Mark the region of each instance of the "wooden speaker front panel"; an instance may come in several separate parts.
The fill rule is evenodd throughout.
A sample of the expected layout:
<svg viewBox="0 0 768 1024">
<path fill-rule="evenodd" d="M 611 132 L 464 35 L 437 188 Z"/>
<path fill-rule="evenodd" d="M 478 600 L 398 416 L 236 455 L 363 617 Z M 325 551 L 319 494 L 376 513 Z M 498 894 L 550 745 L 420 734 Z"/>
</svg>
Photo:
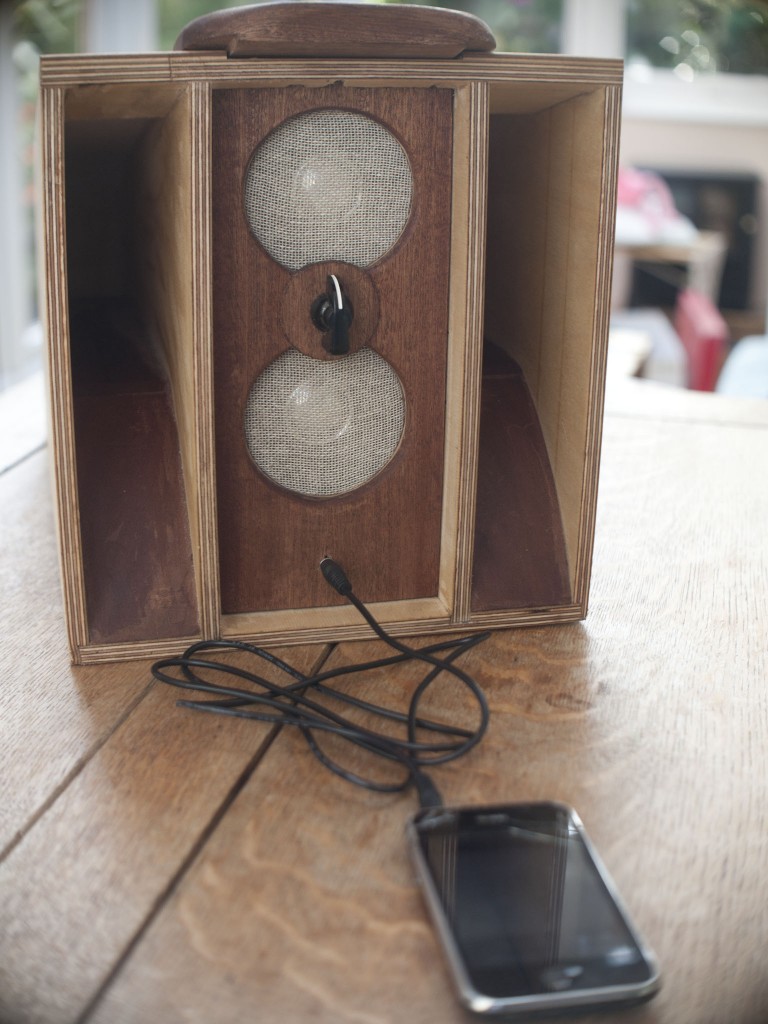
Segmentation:
<svg viewBox="0 0 768 1024">
<path fill-rule="evenodd" d="M 445 423 L 445 403 L 448 320 L 453 98 L 451 89 L 353 88 L 336 85 L 324 88 L 300 87 L 215 90 L 212 99 L 212 204 L 213 326 L 217 504 L 222 613 L 231 614 L 326 606 L 338 602 L 316 569 L 327 553 L 346 566 L 360 592 L 374 602 L 436 597 L 439 586 Z M 394 369 L 403 387 L 406 408 L 405 427 L 400 446 L 388 465 L 368 483 L 339 497 L 307 498 L 278 486 L 257 469 L 247 449 L 244 428 L 245 409 L 252 384 L 277 357 L 294 346 L 327 360 L 320 333 L 311 325 L 310 310 L 317 286 L 327 271 L 337 271 L 357 311 L 350 334 L 352 349 L 364 342 Z M 383 124 L 403 146 L 412 170 L 413 194 L 409 220 L 394 247 L 370 267 L 346 273 L 339 262 L 291 271 L 272 258 L 251 231 L 244 211 L 244 179 L 254 150 L 277 126 L 306 111 L 338 109 L 360 113 Z"/>
</svg>

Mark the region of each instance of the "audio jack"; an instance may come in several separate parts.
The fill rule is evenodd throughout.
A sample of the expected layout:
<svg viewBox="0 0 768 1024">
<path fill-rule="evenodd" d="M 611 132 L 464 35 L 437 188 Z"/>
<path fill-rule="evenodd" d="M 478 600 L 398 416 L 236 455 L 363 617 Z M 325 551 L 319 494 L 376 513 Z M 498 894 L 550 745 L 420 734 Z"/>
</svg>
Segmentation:
<svg viewBox="0 0 768 1024">
<path fill-rule="evenodd" d="M 331 355 L 346 355 L 349 351 L 349 329 L 353 320 L 354 312 L 337 276 L 332 274 L 327 276 L 326 292 L 317 297 L 312 304 L 311 313 L 312 321 L 316 328 L 330 337 L 326 346 Z"/>
</svg>

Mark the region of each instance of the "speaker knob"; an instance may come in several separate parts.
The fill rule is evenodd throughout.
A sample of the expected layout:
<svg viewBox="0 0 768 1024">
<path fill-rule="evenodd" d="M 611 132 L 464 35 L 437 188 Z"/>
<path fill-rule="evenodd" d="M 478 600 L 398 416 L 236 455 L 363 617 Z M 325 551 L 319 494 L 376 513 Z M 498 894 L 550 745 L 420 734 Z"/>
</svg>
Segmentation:
<svg viewBox="0 0 768 1024">
<path fill-rule="evenodd" d="M 346 355 L 349 351 L 349 329 L 354 315 L 352 307 L 336 275 L 328 275 L 326 291 L 317 297 L 312 304 L 311 315 L 312 321 L 318 330 L 330 336 L 326 347 L 331 355 Z"/>
</svg>

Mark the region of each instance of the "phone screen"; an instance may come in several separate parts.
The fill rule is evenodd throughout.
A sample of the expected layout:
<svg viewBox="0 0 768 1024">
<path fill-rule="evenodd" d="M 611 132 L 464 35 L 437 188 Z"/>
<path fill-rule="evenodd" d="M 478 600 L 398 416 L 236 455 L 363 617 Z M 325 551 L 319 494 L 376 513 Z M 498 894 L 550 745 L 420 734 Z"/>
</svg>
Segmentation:
<svg viewBox="0 0 768 1024">
<path fill-rule="evenodd" d="M 414 819 L 415 840 L 441 910 L 472 989 L 493 1000 L 621 988 L 640 997 L 655 978 L 655 968 L 618 903 L 609 880 L 591 848 L 575 812 L 559 804 L 541 803 L 459 810 L 433 809 L 422 812 Z"/>
</svg>

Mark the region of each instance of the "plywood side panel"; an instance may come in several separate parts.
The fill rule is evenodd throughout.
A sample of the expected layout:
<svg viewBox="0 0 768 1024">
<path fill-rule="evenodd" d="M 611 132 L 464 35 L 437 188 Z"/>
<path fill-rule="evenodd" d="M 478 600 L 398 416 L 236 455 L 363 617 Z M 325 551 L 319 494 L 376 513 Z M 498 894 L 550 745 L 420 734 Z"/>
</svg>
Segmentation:
<svg viewBox="0 0 768 1024">
<path fill-rule="evenodd" d="M 557 424 L 555 445 L 550 450 L 563 519 L 574 591 L 584 592 L 583 569 L 588 568 L 583 549 L 588 540 L 582 526 L 586 506 L 593 504 L 599 448 L 594 444 L 595 425 L 602 412 L 602 380 L 607 342 L 606 281 L 610 276 L 613 227 L 610 211 L 606 209 L 605 189 L 618 145 L 614 134 L 612 147 L 606 136 L 606 95 L 603 89 L 551 109 L 552 139 L 558 141 L 550 165 L 550 207 L 559 222 L 568 226 L 553 239 L 555 263 L 547 263 L 547 290 L 553 295 L 552 307 L 562 295 L 563 317 L 544 327 L 543 340 L 560 370 L 546 391 L 540 388 L 542 421 Z M 567 268 L 563 280 L 558 262 L 562 250 Z"/>
<path fill-rule="evenodd" d="M 210 123 L 209 90 L 202 84 L 188 88 L 165 118 L 156 122 L 144 143 L 137 167 L 140 180 L 138 207 L 145 247 L 138 262 L 142 304 L 164 354 L 177 422 L 194 563 L 196 590 L 203 634 L 212 635 L 216 629 L 216 601 L 211 599 L 211 588 L 215 586 L 215 519 L 214 515 L 210 327 L 209 205 L 210 155 L 208 136 Z"/>
<path fill-rule="evenodd" d="M 144 83 L 127 82 L 117 83 L 106 82 L 102 84 L 78 85 L 67 90 L 67 117 L 68 121 L 77 120 L 131 119 L 139 116 L 146 118 L 162 118 L 168 115 L 180 98 L 188 94 L 189 86 L 164 82 Z"/>
<path fill-rule="evenodd" d="M 145 336 L 142 322 L 134 322 L 129 308 L 113 302 L 108 310 L 99 304 L 73 317 L 73 337 L 78 345 L 73 368 L 75 425 L 80 516 L 89 639 L 95 644 L 188 635 L 198 630 L 192 556 L 176 427 L 167 384 L 143 364 L 131 340 Z"/>
<path fill-rule="evenodd" d="M 488 346 L 482 384 L 482 405 L 472 597 L 472 613 L 531 607 L 542 609 L 571 604 L 567 559 L 557 494 L 537 414 L 519 367 L 500 350 Z"/>
<path fill-rule="evenodd" d="M 585 529 L 586 515 L 592 524 L 600 437 L 596 425 L 601 410 L 612 246 L 612 210 L 610 190 L 615 184 L 617 133 L 614 99 L 604 89 L 597 89 L 533 115 L 492 115 L 489 187 L 489 232 L 485 335 L 520 364 L 537 410 L 555 478 L 564 526 L 573 593 L 585 597 L 591 538 Z M 502 94 L 512 86 L 497 87 Z"/>
<path fill-rule="evenodd" d="M 602 107 L 594 113 L 601 123 L 602 137 L 594 140 L 600 145 L 599 187 L 600 191 L 598 214 L 591 361 L 587 378 L 587 413 L 583 478 L 576 562 L 573 566 L 573 584 L 574 600 L 578 602 L 586 616 L 595 536 L 595 528 L 606 381 L 606 367 L 610 319 L 619 154 L 622 90 L 620 85 L 605 87 Z"/>
<path fill-rule="evenodd" d="M 547 148 L 539 170 L 546 182 L 546 215 L 544 233 L 544 263 L 541 269 L 543 281 L 541 332 L 539 343 L 539 371 L 535 394 L 536 402 L 553 467 L 557 467 L 559 443 L 561 438 L 560 405 L 563 389 L 563 371 L 564 347 L 573 343 L 573 338 L 581 325 L 570 322 L 573 311 L 569 304 L 569 297 L 572 293 L 574 269 L 569 261 L 573 246 L 594 244 L 594 239 L 578 239 L 573 219 L 574 187 L 589 189 L 589 183 L 576 182 L 573 169 L 574 149 L 578 130 L 573 104 L 567 103 L 538 116 L 546 123 Z M 567 511 L 564 515 L 566 535 L 570 537 Z M 583 253 L 590 264 L 592 260 L 588 249 Z M 585 337 L 591 342 L 591 331 Z"/>
<path fill-rule="evenodd" d="M 536 402 L 541 365 L 541 341 L 547 253 L 547 170 L 549 162 L 549 123 L 546 117 L 523 117 L 493 114 L 490 119 L 489 141 L 488 212 L 485 315 L 485 338 L 504 351 L 520 365 L 529 389 Z"/>
<path fill-rule="evenodd" d="M 455 90 L 454 177 L 451 248 L 450 322 L 442 543 L 443 563 L 452 562 L 452 572 L 441 571 L 441 597 L 453 610 L 454 622 L 465 622 L 469 616 L 474 540 L 483 337 L 488 133 L 488 87 L 484 82 Z"/>
<path fill-rule="evenodd" d="M 138 186 L 148 162 L 144 140 L 157 131 L 156 122 L 137 107 L 132 118 L 67 119 L 65 152 L 69 329 L 80 537 L 89 642 L 103 644 L 189 635 L 199 629 L 192 556 L 177 431 L 162 359 L 158 357 L 152 304 L 138 287 L 139 268 L 152 261 L 155 241 L 164 250 L 168 240 L 157 237 L 157 225 Z M 163 296 L 156 306 L 176 305 L 183 324 L 186 304 Z M 157 261 L 164 269 L 156 281 L 162 282 L 174 262 L 163 254 Z"/>
<path fill-rule="evenodd" d="M 40 99 L 40 199 L 39 218 L 41 235 L 42 303 L 47 340 L 50 401 L 51 459 L 57 518 L 60 563 L 69 642 L 74 660 L 78 660 L 80 650 L 87 643 L 88 635 L 80 533 L 74 434 L 67 283 L 65 215 L 64 134 L 65 89 L 43 87 Z"/>
</svg>

